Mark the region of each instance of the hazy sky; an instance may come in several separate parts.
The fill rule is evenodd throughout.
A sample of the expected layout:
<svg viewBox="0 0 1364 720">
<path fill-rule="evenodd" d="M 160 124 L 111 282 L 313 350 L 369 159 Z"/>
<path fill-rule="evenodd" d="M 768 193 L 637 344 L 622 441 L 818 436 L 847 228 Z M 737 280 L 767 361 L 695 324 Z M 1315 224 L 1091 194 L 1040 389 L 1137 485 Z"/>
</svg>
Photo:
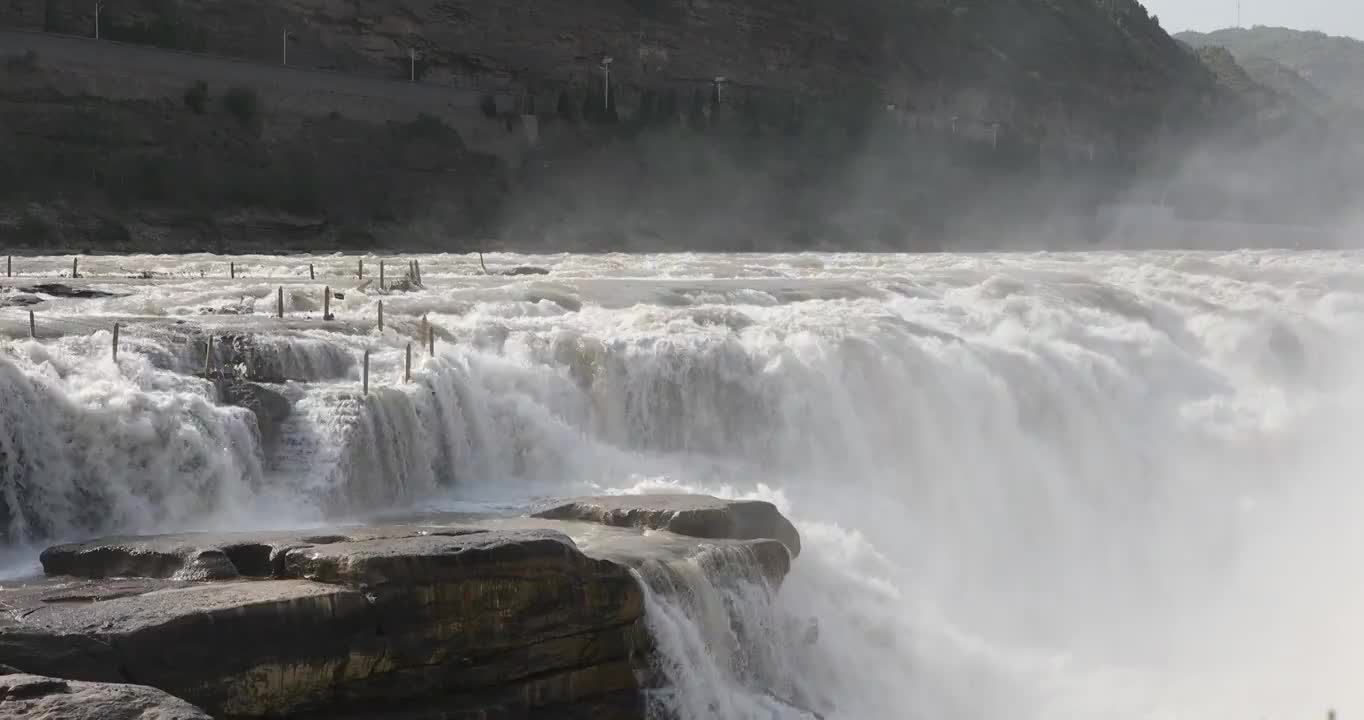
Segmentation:
<svg viewBox="0 0 1364 720">
<path fill-rule="evenodd" d="M 1348 35 L 1364 39 L 1364 0 L 1241 0 L 1241 17 L 1243 26 L 1260 25 L 1283 26 L 1301 29 L 1320 30 L 1335 35 Z M 1204 31 L 1233 26 L 1236 21 L 1236 0 L 1142 0 L 1147 8 L 1161 19 L 1161 26 L 1172 33 L 1190 29 Z"/>
</svg>

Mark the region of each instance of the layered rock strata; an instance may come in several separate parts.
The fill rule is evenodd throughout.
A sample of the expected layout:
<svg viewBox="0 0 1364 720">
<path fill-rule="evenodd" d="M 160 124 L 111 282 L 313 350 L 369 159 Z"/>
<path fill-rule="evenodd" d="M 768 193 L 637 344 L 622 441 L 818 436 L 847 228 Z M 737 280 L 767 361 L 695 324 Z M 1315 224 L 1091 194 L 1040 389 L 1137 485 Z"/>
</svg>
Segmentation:
<svg viewBox="0 0 1364 720">
<path fill-rule="evenodd" d="M 643 593 L 631 568 L 656 560 L 686 559 L 731 546 L 751 555 L 763 574 L 776 583 L 786 574 L 798 537 L 771 505 L 670 497 L 610 500 L 611 509 L 678 532 L 603 527 L 548 519 L 491 519 L 446 523 L 435 517 L 412 523 L 299 532 L 208 534 L 109 539 L 50 548 L 40 555 L 46 579 L 0 592 L 0 659 L 20 672 L 81 683 L 131 684 L 155 688 L 192 703 L 214 717 L 443 718 L 544 717 L 636 718 L 642 715 L 638 679 L 650 663 L 651 644 L 644 628 Z M 593 507 L 608 504 L 605 499 L 584 499 L 562 507 Z"/>
</svg>

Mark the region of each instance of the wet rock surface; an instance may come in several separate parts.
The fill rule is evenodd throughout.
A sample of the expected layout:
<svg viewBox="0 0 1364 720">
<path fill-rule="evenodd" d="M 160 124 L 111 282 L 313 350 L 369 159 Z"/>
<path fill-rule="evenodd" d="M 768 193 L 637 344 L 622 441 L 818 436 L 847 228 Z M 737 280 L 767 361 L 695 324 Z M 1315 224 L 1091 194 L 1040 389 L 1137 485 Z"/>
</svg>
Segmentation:
<svg viewBox="0 0 1364 720">
<path fill-rule="evenodd" d="M 79 299 L 95 299 L 115 297 L 120 297 L 120 294 L 83 287 L 75 288 L 62 283 L 45 283 L 31 286 L 18 288 L 20 292 L 38 295 L 47 295 L 53 297 Z"/>
<path fill-rule="evenodd" d="M 535 517 L 551 519 L 589 521 L 611 526 L 644 528 L 667 531 L 696 538 L 749 540 L 768 539 L 781 541 L 795 557 L 800 551 L 799 534 L 791 523 L 770 503 L 762 501 L 731 501 L 697 495 L 653 495 L 649 496 L 610 496 L 586 498 L 551 504 L 535 513 Z"/>
<path fill-rule="evenodd" d="M 8 294 L 4 295 L 0 295 L 0 307 L 29 307 L 41 304 L 44 300 L 36 296 L 29 294 Z"/>
<path fill-rule="evenodd" d="M 0 720 L 16 719 L 41 720 L 210 720 L 211 716 L 184 701 L 150 687 L 122 684 L 78 682 L 18 673 L 7 674 L 0 669 Z"/>
<path fill-rule="evenodd" d="M 267 457 L 280 445 L 282 425 L 292 412 L 292 403 L 279 392 L 261 384 L 246 381 L 236 378 L 226 378 L 219 385 L 220 398 L 224 404 L 242 407 L 252 411 L 256 419 L 261 449 Z"/>
<path fill-rule="evenodd" d="M 790 569 L 786 545 L 769 539 L 722 538 L 718 519 L 702 527 L 714 541 L 575 521 L 531 518 L 481 519 L 465 515 L 375 526 L 302 531 L 125 537 L 51 547 L 39 557 L 47 578 L 0 591 L 0 657 L 20 672 L 84 683 L 133 683 L 161 689 L 218 717 L 399 718 L 579 717 L 643 718 L 637 672 L 653 649 L 643 622 L 643 592 L 632 569 L 653 561 L 704 556 L 720 548 L 749 554 L 775 583 Z M 731 527 L 753 536 L 765 511 L 707 497 L 691 502 L 670 498 L 633 498 L 636 517 L 660 518 L 680 510 L 731 517 Z M 592 507 L 600 498 L 563 503 L 563 507 Z"/>
<path fill-rule="evenodd" d="M 510 269 L 501 271 L 496 274 L 506 276 L 548 275 L 551 272 L 545 268 L 533 266 L 518 266 Z"/>
</svg>

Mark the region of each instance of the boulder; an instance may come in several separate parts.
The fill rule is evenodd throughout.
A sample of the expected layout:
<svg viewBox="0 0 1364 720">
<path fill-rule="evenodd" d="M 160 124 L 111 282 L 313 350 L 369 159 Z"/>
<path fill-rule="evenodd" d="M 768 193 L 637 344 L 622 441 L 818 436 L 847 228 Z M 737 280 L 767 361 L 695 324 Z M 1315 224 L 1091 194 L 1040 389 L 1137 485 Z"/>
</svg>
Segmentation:
<svg viewBox="0 0 1364 720">
<path fill-rule="evenodd" d="M 749 540 L 762 539 L 778 540 L 788 548 L 793 558 L 800 553 L 799 531 L 772 504 L 764 501 L 731 501 L 703 495 L 644 495 L 640 496 L 610 496 L 583 498 L 549 504 L 533 514 L 537 518 L 589 521 L 611 526 L 642 528 L 667 531 L 696 538 Z"/>
<path fill-rule="evenodd" d="M 71 681 L 26 674 L 0 674 L 0 720 L 18 719 L 31 720 L 211 720 L 211 716 L 186 702 L 154 688 L 136 685 Z"/>
<path fill-rule="evenodd" d="M 510 276 L 545 275 L 551 274 L 549 270 L 545 268 L 533 266 L 518 266 L 507 270 L 499 271 L 497 275 Z"/>
<path fill-rule="evenodd" d="M 14 294 L 8 295 L 0 296 L 0 307 L 29 307 L 41 304 L 44 300 L 33 295 L 27 294 Z"/>
<path fill-rule="evenodd" d="M 405 276 L 396 279 L 389 282 L 386 288 L 389 292 L 412 292 L 424 289 L 422 284 L 409 276 Z"/>
</svg>

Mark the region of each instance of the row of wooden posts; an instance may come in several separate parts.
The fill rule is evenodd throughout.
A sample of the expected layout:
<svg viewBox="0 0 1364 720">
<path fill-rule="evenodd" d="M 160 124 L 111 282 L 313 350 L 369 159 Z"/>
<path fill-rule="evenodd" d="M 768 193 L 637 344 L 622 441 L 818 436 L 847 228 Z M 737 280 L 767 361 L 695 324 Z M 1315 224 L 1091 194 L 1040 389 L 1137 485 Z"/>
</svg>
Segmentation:
<svg viewBox="0 0 1364 720">
<path fill-rule="evenodd" d="M 408 265 L 408 277 L 419 286 L 422 282 L 420 264 L 418 260 L 409 260 Z M 385 268 L 385 261 L 379 260 L 379 285 L 381 290 L 386 287 Z M 6 278 L 13 278 L 13 256 L 7 256 L 6 263 Z M 79 258 L 73 256 L 71 278 L 79 278 Z M 359 258 L 357 268 L 357 279 L 364 279 L 364 259 Z M 229 261 L 229 278 L 236 279 L 235 261 Z M 308 267 L 310 280 L 316 280 L 315 268 L 311 262 Z"/>
<path fill-rule="evenodd" d="M 422 322 L 422 337 L 426 342 L 430 356 L 435 356 L 435 340 L 434 329 L 423 315 Z M 362 363 L 362 384 L 365 395 L 369 390 L 369 365 L 370 351 L 365 349 Z M 408 277 L 418 284 L 422 283 L 420 261 L 410 260 L 408 266 Z M 408 343 L 405 350 L 405 363 L 404 382 L 411 382 L 412 343 Z M 323 320 L 331 320 L 330 303 L 332 296 L 331 287 L 326 286 L 323 295 Z M 117 362 L 120 331 L 120 323 L 114 322 L 112 332 L 112 357 Z M 213 339 L 210 335 L 207 347 L 204 371 L 206 378 L 211 370 L 213 350 Z M 284 288 L 280 285 L 277 290 L 277 318 L 284 318 Z M 381 333 L 385 327 L 383 301 L 379 300 L 377 308 L 377 326 Z M 386 287 L 386 264 L 382 259 L 379 263 L 379 282 L 381 290 Z M 36 313 L 29 311 L 30 338 L 36 338 Z M 13 277 L 13 256 L 6 256 L 6 277 Z M 79 257 L 72 259 L 72 278 L 79 278 Z M 364 279 L 364 261 L 361 257 L 357 262 L 357 278 Z M 229 277 L 236 279 L 235 261 L 229 261 Z M 309 263 L 309 279 L 316 279 L 315 266 Z"/>
<path fill-rule="evenodd" d="M 72 262 L 71 278 L 79 278 L 79 257 L 73 257 Z M 7 256 L 6 261 L 6 278 L 13 278 L 13 256 Z"/>
<path fill-rule="evenodd" d="M 408 260 L 408 275 L 417 285 L 421 285 L 421 260 Z M 379 259 L 379 289 L 386 289 L 387 281 L 385 277 L 385 263 Z M 355 274 L 356 280 L 364 280 L 364 257 L 356 261 Z M 228 276 L 235 280 L 237 276 L 237 262 L 228 262 Z M 318 280 L 318 274 L 310 262 L 308 265 L 308 280 Z"/>
<path fill-rule="evenodd" d="M 423 315 L 421 337 L 426 343 L 429 355 L 434 357 L 436 350 L 434 328 Z M 370 350 L 366 349 L 363 354 L 362 369 L 362 383 L 364 395 L 369 393 L 369 380 Z M 214 338 L 210 335 L 207 342 L 204 364 L 204 378 L 209 377 L 212 369 Z M 412 342 L 407 342 L 405 349 L 404 383 L 410 383 L 412 372 Z M 112 358 L 117 363 L 121 323 L 115 321 L 112 328 Z M 30 337 L 36 339 L 36 314 L 30 310 L 29 317 Z M 382 303 L 380 303 L 379 318 L 379 327 L 382 332 Z"/>
</svg>

